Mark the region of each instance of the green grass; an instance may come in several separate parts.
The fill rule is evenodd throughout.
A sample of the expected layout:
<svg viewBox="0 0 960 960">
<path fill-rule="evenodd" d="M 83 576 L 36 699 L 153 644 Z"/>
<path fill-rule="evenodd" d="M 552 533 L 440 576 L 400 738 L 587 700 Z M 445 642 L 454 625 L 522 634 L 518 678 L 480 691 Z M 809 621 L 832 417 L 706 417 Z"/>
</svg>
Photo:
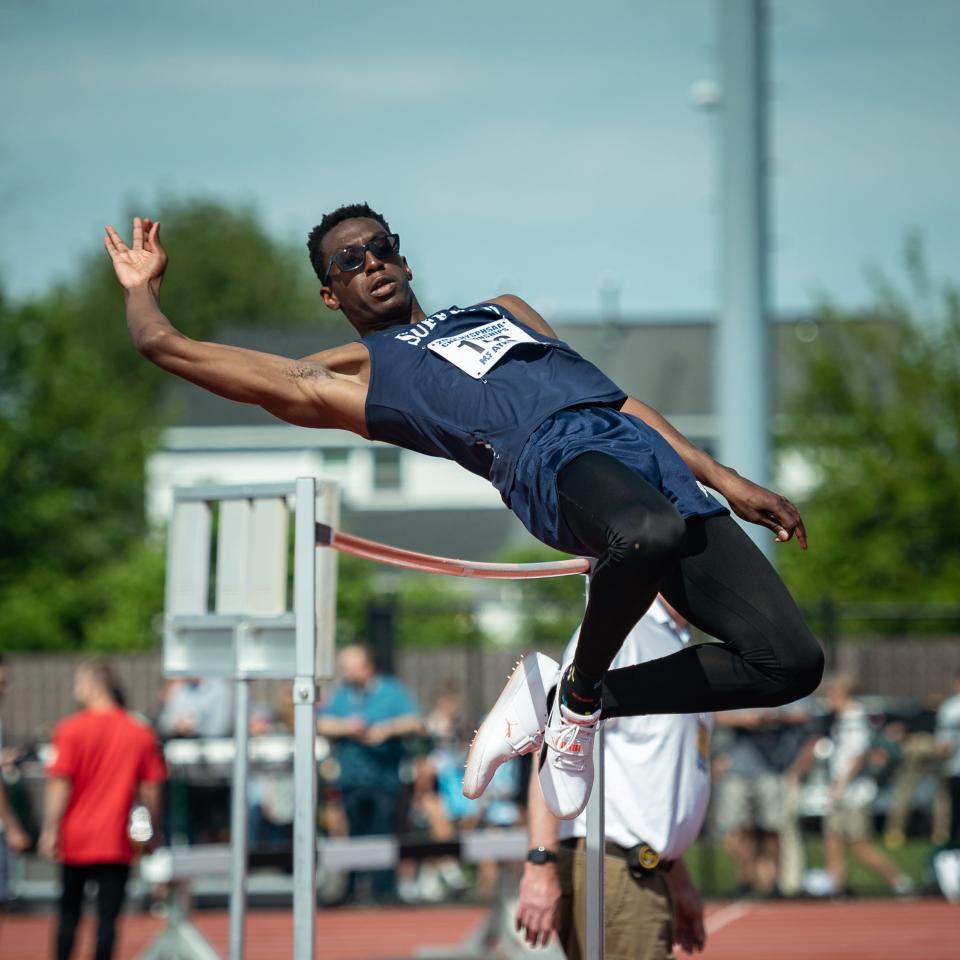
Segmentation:
<svg viewBox="0 0 960 960">
<path fill-rule="evenodd" d="M 721 898 L 734 896 L 736 880 L 733 862 L 718 841 L 700 840 L 684 857 L 687 867 L 704 896 Z M 928 868 L 932 847 L 928 842 L 921 840 L 908 840 L 904 846 L 896 850 L 886 849 L 878 837 L 877 842 L 897 864 L 903 872 L 912 878 L 918 890 L 922 890 L 928 881 Z M 855 896 L 882 897 L 891 895 L 886 882 L 848 855 L 848 884 Z M 804 837 L 807 868 L 824 867 L 822 839 L 814 833 Z"/>
</svg>

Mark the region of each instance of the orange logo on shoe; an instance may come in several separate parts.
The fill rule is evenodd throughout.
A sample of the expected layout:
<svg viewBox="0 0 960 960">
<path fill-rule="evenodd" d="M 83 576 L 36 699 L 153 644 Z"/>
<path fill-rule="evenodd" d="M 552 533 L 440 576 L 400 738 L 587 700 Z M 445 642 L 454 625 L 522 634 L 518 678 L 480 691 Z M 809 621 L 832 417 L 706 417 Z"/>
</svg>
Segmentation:
<svg viewBox="0 0 960 960">
<path fill-rule="evenodd" d="M 574 754 L 578 754 L 582 753 L 582 744 L 578 742 L 569 742 L 561 740 L 559 744 L 559 749 Z"/>
<path fill-rule="evenodd" d="M 509 719 L 505 719 L 506 727 L 506 738 L 510 740 L 512 727 L 514 724 Z"/>
</svg>

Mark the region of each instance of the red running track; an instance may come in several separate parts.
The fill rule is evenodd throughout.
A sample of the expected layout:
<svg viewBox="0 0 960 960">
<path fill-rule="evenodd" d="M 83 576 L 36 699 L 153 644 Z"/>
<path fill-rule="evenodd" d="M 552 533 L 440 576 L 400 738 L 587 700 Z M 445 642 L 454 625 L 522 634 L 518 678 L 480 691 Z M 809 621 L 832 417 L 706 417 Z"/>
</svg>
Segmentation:
<svg viewBox="0 0 960 960">
<path fill-rule="evenodd" d="M 869 901 L 846 903 L 727 904 L 708 907 L 709 940 L 703 960 L 958 960 L 960 956 L 960 905 L 924 900 L 911 902 Z M 479 906 L 393 909 L 343 909 L 322 913 L 317 920 L 317 960 L 407 960 L 422 946 L 457 945 L 479 924 L 487 912 Z M 49 955 L 54 922 L 50 915 L 9 915 L 0 919 L 0 956 L 5 960 L 38 960 Z M 291 915 L 285 911 L 251 913 L 247 926 L 247 960 L 280 960 L 291 957 Z M 122 919 L 116 960 L 134 960 L 162 928 L 162 920 L 131 914 Z M 199 912 L 195 924 L 219 952 L 226 957 L 228 924 L 226 912 Z M 76 957 L 90 956 L 92 924 L 84 923 Z"/>
</svg>

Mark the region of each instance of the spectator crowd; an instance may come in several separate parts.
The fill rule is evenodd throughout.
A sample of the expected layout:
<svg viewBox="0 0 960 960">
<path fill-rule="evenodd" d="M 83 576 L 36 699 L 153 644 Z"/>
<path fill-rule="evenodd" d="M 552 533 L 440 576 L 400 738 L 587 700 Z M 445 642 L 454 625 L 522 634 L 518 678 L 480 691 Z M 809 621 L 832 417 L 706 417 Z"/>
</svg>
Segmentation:
<svg viewBox="0 0 960 960">
<path fill-rule="evenodd" d="M 739 897 L 850 896 L 850 857 L 898 897 L 933 888 L 933 879 L 905 866 L 901 851 L 919 838 L 933 848 L 960 848 L 960 675 L 938 705 L 927 709 L 859 694 L 852 678 L 838 674 L 827 679 L 817 696 L 785 707 L 720 714 L 715 719 L 710 765 L 714 792 L 701 841 L 726 851 Z M 39 853 L 60 865 L 58 956 L 68 958 L 86 886 L 92 880 L 98 892 L 99 956 L 109 957 L 131 863 L 156 843 L 229 841 L 229 767 L 199 761 L 196 744 L 220 742 L 234 733 L 231 684 L 221 680 L 179 679 L 165 681 L 151 719 L 130 713 L 108 664 L 91 660 L 78 667 L 73 691 L 81 710 L 63 719 L 42 755 L 46 781 L 42 801 L 28 802 L 22 772 L 39 763 L 37 750 L 0 741 L 0 910 L 15 892 L 16 859 Z M 385 869 L 329 878 L 324 894 L 330 902 L 434 902 L 461 896 L 490 898 L 498 885 L 495 864 L 464 865 L 441 847 L 467 829 L 525 826 L 528 772 L 525 759 L 504 765 L 480 801 L 466 800 L 460 789 L 465 752 L 477 718 L 466 718 L 458 680 L 443 682 L 425 711 L 401 680 L 378 671 L 370 650 L 353 644 L 339 650 L 337 682 L 319 698 L 316 729 L 330 748 L 320 764 L 320 829 L 330 836 L 415 835 L 438 844 L 439 853 Z M 277 743 L 276 762 L 255 765 L 249 788 L 249 839 L 252 850 L 289 851 L 292 842 L 293 786 L 291 765 L 292 699 L 288 685 L 269 703 L 254 703 L 249 720 L 252 740 Z M 16 678 L 0 657 L 0 697 Z M 819 832 L 821 853 L 808 861 L 813 831 Z M 145 839 L 136 839 L 135 818 L 148 825 Z"/>
</svg>

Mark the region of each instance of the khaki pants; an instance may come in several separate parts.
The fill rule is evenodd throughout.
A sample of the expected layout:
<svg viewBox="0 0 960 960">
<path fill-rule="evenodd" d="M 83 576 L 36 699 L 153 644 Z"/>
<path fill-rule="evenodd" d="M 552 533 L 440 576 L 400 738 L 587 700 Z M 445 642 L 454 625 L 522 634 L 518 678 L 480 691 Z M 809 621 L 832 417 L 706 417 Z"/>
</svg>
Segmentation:
<svg viewBox="0 0 960 960">
<path fill-rule="evenodd" d="M 780 860 L 779 885 L 781 892 L 787 896 L 795 896 L 802 892 L 806 862 L 802 836 L 799 823 L 799 814 L 801 794 L 801 784 L 797 778 L 785 776 L 782 779 L 783 801 L 783 818 L 780 831 Z"/>
<path fill-rule="evenodd" d="M 628 872 L 625 860 L 608 854 L 605 858 L 604 882 L 605 918 L 605 953 L 607 960 L 674 960 L 673 948 L 672 908 L 664 874 L 655 870 L 636 880 Z M 558 851 L 558 872 L 562 894 L 558 934 L 568 960 L 596 960 L 586 957 L 584 950 L 586 927 L 586 868 L 585 841 L 579 839 L 574 851 L 562 844 Z"/>
</svg>

